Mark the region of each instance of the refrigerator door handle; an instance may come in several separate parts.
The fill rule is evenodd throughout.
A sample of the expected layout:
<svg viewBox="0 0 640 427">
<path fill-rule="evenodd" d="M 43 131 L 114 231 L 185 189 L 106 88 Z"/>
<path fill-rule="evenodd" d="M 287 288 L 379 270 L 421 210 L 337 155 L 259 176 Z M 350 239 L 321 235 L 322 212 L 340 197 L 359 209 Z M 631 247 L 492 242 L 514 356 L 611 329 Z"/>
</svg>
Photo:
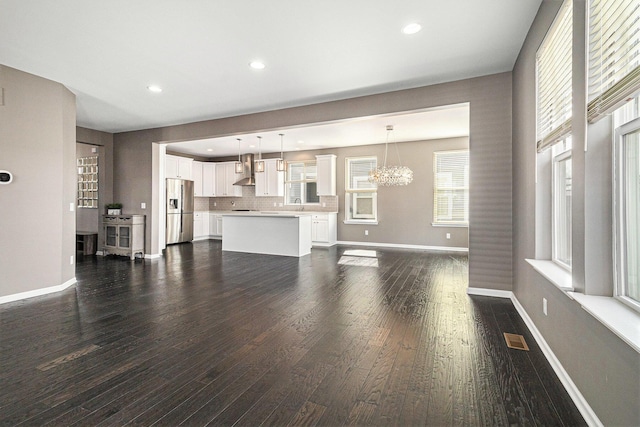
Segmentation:
<svg viewBox="0 0 640 427">
<path fill-rule="evenodd" d="M 182 239 L 183 229 L 183 220 L 184 200 L 184 186 L 180 184 L 180 198 L 181 202 L 180 211 L 180 235 Z"/>
</svg>

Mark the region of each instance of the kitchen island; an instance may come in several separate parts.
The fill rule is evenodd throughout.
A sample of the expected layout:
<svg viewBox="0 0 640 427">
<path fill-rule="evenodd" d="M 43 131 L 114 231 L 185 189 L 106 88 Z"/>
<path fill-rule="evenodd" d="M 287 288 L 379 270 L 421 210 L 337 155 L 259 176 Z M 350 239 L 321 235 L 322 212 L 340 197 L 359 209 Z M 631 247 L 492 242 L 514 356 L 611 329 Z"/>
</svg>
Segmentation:
<svg viewBox="0 0 640 427">
<path fill-rule="evenodd" d="M 311 253 L 312 219 L 310 215 L 294 212 L 287 213 L 269 212 L 234 212 L 223 214 L 224 232 L 224 237 L 222 241 L 222 251 L 229 251 L 299 257 Z"/>
</svg>

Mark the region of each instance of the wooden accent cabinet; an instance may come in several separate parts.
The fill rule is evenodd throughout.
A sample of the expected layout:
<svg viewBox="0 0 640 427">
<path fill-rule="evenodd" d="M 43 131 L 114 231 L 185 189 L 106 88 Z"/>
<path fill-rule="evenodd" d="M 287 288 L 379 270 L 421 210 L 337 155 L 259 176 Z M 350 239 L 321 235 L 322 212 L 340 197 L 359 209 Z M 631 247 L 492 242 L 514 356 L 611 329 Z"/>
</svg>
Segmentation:
<svg viewBox="0 0 640 427">
<path fill-rule="evenodd" d="M 102 223 L 104 231 L 103 255 L 112 254 L 129 256 L 132 261 L 138 252 L 144 257 L 145 223 L 145 215 L 102 215 Z"/>
</svg>

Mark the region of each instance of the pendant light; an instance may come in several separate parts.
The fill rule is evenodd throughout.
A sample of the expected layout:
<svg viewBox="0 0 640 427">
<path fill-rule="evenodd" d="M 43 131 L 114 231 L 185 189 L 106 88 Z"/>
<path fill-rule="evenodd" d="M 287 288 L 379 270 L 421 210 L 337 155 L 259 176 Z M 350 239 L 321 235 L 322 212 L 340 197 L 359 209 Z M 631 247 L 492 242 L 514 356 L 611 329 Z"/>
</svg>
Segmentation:
<svg viewBox="0 0 640 427">
<path fill-rule="evenodd" d="M 283 138 L 284 134 L 279 134 L 281 138 L 281 157 L 276 162 L 276 170 L 279 171 L 285 171 L 285 165 L 283 153 Z"/>
<path fill-rule="evenodd" d="M 262 137 L 261 136 L 257 136 L 258 140 L 259 154 L 258 160 L 255 161 L 255 165 L 254 172 L 256 173 L 260 173 L 264 172 L 264 169 L 265 165 L 263 159 L 262 161 L 261 152 L 261 141 Z"/>
<path fill-rule="evenodd" d="M 382 167 L 377 167 L 369 172 L 369 182 L 376 184 L 379 186 L 402 186 L 407 185 L 413 181 L 413 174 L 412 170 L 405 166 L 401 166 L 399 151 L 396 143 L 395 145 L 399 164 L 398 166 L 387 166 L 387 157 L 389 137 L 391 132 L 393 129 L 393 125 L 386 125 L 387 134 L 385 148 L 384 163 Z"/>
<path fill-rule="evenodd" d="M 238 160 L 235 164 L 235 172 L 236 174 L 240 174 L 244 172 L 243 164 L 241 160 L 241 150 L 240 152 L 241 144 L 241 139 L 237 137 L 238 145 Z"/>
</svg>

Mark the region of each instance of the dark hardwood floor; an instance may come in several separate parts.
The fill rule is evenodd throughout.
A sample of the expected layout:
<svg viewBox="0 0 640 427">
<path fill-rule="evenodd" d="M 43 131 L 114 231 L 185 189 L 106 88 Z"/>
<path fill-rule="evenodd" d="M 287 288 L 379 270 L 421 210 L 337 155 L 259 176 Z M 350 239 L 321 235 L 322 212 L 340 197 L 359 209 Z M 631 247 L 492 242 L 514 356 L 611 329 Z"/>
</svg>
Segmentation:
<svg viewBox="0 0 640 427">
<path fill-rule="evenodd" d="M 459 254 L 375 249 L 373 257 L 362 256 L 361 248 L 314 249 L 310 256 L 295 258 L 222 252 L 220 241 L 204 241 L 169 247 L 163 259 L 130 261 L 123 257 L 87 257 L 77 262 L 78 285 L 61 293 L 0 305 L 0 425 L 108 426 L 113 425 L 244 425 L 402 425 L 581 425 L 585 424 L 509 300 L 466 296 L 468 256 Z M 531 352 L 506 348 L 502 332 L 524 334 Z"/>
</svg>

